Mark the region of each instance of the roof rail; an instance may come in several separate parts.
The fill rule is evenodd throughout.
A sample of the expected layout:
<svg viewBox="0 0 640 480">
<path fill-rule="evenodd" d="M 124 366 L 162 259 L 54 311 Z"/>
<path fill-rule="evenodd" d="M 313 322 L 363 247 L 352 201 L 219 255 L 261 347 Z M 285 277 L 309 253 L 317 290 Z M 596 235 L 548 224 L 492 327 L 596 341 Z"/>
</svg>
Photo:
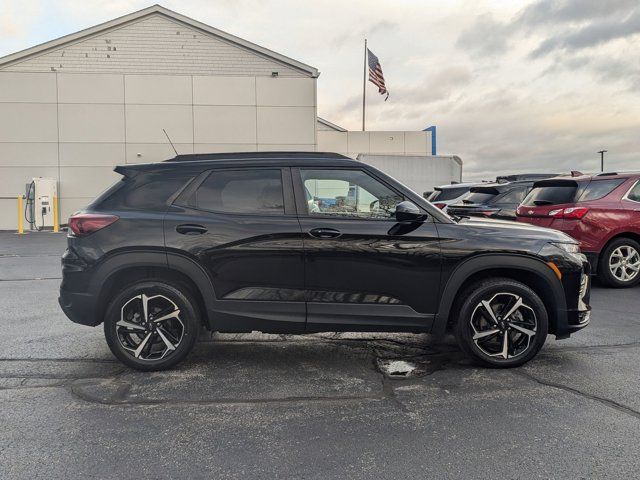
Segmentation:
<svg viewBox="0 0 640 480">
<path fill-rule="evenodd" d="M 275 151 L 257 152 L 252 152 L 207 153 L 189 154 L 180 154 L 163 162 L 192 162 L 218 160 L 233 160 L 238 159 L 255 160 L 262 159 L 267 160 L 295 158 L 324 159 L 343 159 L 354 160 L 338 153 L 326 152 L 292 151 Z"/>
</svg>

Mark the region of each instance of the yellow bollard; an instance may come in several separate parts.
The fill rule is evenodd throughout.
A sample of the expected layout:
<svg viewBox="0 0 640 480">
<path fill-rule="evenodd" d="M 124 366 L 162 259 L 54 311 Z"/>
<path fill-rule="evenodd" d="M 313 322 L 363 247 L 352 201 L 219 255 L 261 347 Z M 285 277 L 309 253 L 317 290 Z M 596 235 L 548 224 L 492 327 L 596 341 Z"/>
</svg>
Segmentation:
<svg viewBox="0 0 640 480">
<path fill-rule="evenodd" d="M 58 209 L 58 197 L 54 195 L 53 200 L 53 232 L 58 234 L 59 230 Z"/>
<path fill-rule="evenodd" d="M 24 234 L 23 215 L 23 197 L 22 195 L 18 195 L 17 200 L 18 198 L 18 234 Z"/>
</svg>

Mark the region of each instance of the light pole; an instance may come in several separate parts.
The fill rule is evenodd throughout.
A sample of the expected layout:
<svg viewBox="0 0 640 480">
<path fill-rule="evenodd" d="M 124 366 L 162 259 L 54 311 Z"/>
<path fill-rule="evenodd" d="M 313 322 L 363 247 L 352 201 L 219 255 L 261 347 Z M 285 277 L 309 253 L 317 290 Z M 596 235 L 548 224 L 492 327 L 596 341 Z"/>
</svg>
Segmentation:
<svg viewBox="0 0 640 480">
<path fill-rule="evenodd" d="M 604 153 L 608 152 L 606 151 L 608 150 L 602 150 L 597 152 L 598 153 L 601 155 L 601 172 L 604 172 Z"/>
</svg>

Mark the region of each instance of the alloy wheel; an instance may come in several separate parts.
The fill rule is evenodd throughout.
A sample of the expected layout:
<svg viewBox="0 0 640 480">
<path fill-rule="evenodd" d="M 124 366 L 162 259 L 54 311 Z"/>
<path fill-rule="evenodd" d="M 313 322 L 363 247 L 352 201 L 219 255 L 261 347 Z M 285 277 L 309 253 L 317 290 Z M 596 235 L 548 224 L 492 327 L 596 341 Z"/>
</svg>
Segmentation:
<svg viewBox="0 0 640 480">
<path fill-rule="evenodd" d="M 636 249 L 629 245 L 621 245 L 612 252 L 609 258 L 609 269 L 614 278 L 622 282 L 629 282 L 635 279 L 638 275 L 640 271 L 640 255 Z"/>
<path fill-rule="evenodd" d="M 508 292 L 502 292 L 494 295 L 488 300 L 481 300 L 473 311 L 470 321 L 473 334 L 472 339 L 476 347 L 485 355 L 505 360 L 521 356 L 533 345 L 537 330 L 538 323 L 534 310 L 526 304 L 521 296 Z"/>
<path fill-rule="evenodd" d="M 140 294 L 127 301 L 121 308 L 120 320 L 116 324 L 117 337 L 123 349 L 136 359 L 146 361 L 155 361 L 163 359 L 175 351 L 184 337 L 185 328 L 180 316 L 180 310 L 175 303 L 165 296 L 161 295 L 149 296 L 145 294 Z"/>
</svg>

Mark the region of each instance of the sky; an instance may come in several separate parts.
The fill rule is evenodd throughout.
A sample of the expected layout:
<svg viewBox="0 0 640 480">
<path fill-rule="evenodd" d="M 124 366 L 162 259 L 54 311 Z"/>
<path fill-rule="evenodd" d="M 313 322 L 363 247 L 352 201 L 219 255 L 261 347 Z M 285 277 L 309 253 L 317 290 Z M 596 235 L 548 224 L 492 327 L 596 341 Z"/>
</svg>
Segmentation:
<svg viewBox="0 0 640 480">
<path fill-rule="evenodd" d="M 163 6 L 318 68 L 318 115 L 353 131 L 361 129 L 364 37 L 381 62 L 390 96 L 386 103 L 373 84 L 367 84 L 367 130 L 421 130 L 435 124 L 438 130 L 438 154 L 456 154 L 464 160 L 464 180 L 488 179 L 499 173 L 597 171 L 600 165 L 598 150 L 607 149 L 605 171 L 640 169 L 640 0 L 313 0 L 162 0 Z M 0 55 L 5 55 L 149 6 L 151 2 L 125 0 L 0 0 Z"/>
</svg>

